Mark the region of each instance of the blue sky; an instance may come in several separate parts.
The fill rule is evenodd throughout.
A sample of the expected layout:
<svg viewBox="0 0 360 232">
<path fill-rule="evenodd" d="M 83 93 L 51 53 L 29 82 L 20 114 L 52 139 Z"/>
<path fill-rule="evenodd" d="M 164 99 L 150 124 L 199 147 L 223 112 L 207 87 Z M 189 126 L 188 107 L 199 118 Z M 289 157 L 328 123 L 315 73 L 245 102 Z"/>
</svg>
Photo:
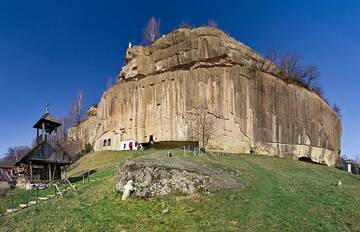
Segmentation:
<svg viewBox="0 0 360 232">
<path fill-rule="evenodd" d="M 360 1 L 319 1 L 269 1 L 239 1 L 185 1 L 65 1 L 1 1 L 0 2 L 0 102 L 1 106 L 0 123 L 0 155 L 10 146 L 30 144 L 35 133 L 31 126 L 43 114 L 45 100 L 50 101 L 50 110 L 57 118 L 67 114 L 71 102 L 80 89 L 84 89 L 87 105 L 91 105 L 99 100 L 109 78 L 115 78 L 124 62 L 124 56 L 128 43 L 139 44 L 142 40 L 142 29 L 150 17 L 154 16 L 161 20 L 161 32 L 165 34 L 170 32 L 184 20 L 195 26 L 203 25 L 210 19 L 217 21 L 220 28 L 235 38 L 261 53 L 273 48 L 280 51 L 296 52 L 301 56 L 303 63 L 313 63 L 319 66 L 321 73 L 321 83 L 331 104 L 335 102 L 342 108 L 343 127 L 342 148 L 343 153 L 349 155 L 359 154 L 358 149 L 360 142 L 360 109 L 358 101 L 360 97 L 360 61 L 359 57 L 360 51 Z"/>
</svg>

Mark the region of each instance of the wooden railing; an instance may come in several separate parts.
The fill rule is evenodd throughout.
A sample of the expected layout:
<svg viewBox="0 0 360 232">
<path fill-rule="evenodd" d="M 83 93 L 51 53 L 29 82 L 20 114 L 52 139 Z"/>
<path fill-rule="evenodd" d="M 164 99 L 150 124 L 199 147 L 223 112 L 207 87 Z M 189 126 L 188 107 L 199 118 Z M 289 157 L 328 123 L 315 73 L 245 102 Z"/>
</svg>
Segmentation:
<svg viewBox="0 0 360 232">
<path fill-rule="evenodd" d="M 77 193 L 80 193 L 78 189 L 75 185 L 81 186 L 85 186 L 89 183 L 96 180 L 91 180 L 91 174 L 95 173 L 95 170 L 86 170 L 86 171 L 77 173 L 66 177 L 60 181 L 56 182 L 54 181 L 50 181 L 38 183 L 33 183 L 33 188 L 31 189 L 16 191 L 16 189 L 11 193 L 5 196 L 0 196 L 0 216 L 3 216 L 7 214 L 16 212 L 22 209 L 27 208 L 33 205 L 35 206 L 51 198 L 58 196 L 64 196 L 69 191 L 73 191 Z"/>
</svg>

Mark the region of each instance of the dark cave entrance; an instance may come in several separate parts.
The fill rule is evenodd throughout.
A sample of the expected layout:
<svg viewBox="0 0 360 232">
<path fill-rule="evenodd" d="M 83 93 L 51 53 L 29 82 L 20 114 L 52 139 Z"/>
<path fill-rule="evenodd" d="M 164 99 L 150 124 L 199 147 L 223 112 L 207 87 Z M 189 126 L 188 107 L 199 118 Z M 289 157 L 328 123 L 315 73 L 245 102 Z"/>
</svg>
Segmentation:
<svg viewBox="0 0 360 232">
<path fill-rule="evenodd" d="M 306 157 L 299 157 L 298 160 L 301 161 L 311 163 L 316 163 L 310 159 L 312 158 Z"/>
</svg>

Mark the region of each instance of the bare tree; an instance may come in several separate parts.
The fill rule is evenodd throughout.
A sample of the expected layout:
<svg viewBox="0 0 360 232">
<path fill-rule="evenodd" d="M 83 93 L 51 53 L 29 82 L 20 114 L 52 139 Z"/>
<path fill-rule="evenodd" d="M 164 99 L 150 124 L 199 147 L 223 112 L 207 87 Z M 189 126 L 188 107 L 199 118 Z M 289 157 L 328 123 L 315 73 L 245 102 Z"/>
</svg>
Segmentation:
<svg viewBox="0 0 360 232">
<path fill-rule="evenodd" d="M 195 124 L 194 131 L 195 135 L 199 141 L 202 151 L 204 152 L 206 151 L 206 147 L 209 141 L 209 140 L 213 138 L 215 133 L 215 118 L 209 111 L 208 105 L 203 104 L 203 105 L 197 108 L 193 119 Z"/>
<path fill-rule="evenodd" d="M 278 67 L 279 65 L 279 76 L 287 81 L 291 81 L 292 79 L 296 79 L 296 73 L 300 72 L 299 71 L 299 59 L 298 55 L 289 53 L 285 53 L 280 59 L 279 62 Z"/>
<path fill-rule="evenodd" d="M 82 153 L 83 148 L 84 149 L 78 141 L 74 141 L 74 140 L 70 138 L 66 138 L 65 140 L 60 142 L 60 144 L 62 147 L 68 154 L 72 161 L 76 161 L 77 160 L 81 157 Z"/>
<path fill-rule="evenodd" d="M 146 44 L 150 44 L 160 37 L 160 20 L 158 21 L 153 17 L 151 17 L 147 24 L 147 25 L 143 31 L 143 37 Z"/>
<path fill-rule="evenodd" d="M 327 101 L 324 96 L 324 92 L 321 86 L 317 85 L 313 85 L 310 89 L 320 97 L 326 101 L 327 103 Z"/>
<path fill-rule="evenodd" d="M 190 25 L 191 24 L 186 21 L 182 21 L 178 27 L 179 28 L 192 28 L 192 26 Z"/>
<path fill-rule="evenodd" d="M 260 68 L 261 71 L 266 72 L 271 72 L 273 68 L 276 64 L 278 59 L 278 55 L 276 51 L 277 50 L 272 49 L 267 52 L 263 60 L 262 61 Z"/>
<path fill-rule="evenodd" d="M 73 125 L 70 121 L 69 117 L 65 117 L 61 119 L 60 118 L 60 123 L 61 121 L 62 125 L 58 127 L 56 133 L 56 137 L 57 141 L 61 142 L 65 140 L 66 140 L 68 130 L 72 127 L 73 127 Z"/>
<path fill-rule="evenodd" d="M 262 59 L 257 66 L 257 69 L 263 72 L 269 73 L 278 77 L 288 82 L 296 83 L 302 86 L 311 90 L 318 88 L 317 81 L 319 80 L 320 74 L 316 65 L 311 64 L 305 66 L 301 65 L 300 60 L 298 55 L 293 53 L 286 53 L 278 57 L 276 50 L 272 50 Z"/>
<path fill-rule="evenodd" d="M 81 121 L 84 111 L 83 103 L 84 99 L 84 94 L 83 90 L 80 90 L 75 99 L 71 107 L 70 111 L 69 116 L 71 127 L 76 125 Z"/>
<path fill-rule="evenodd" d="M 313 86 L 314 82 L 318 80 L 320 76 L 320 74 L 316 65 L 308 65 L 300 69 L 298 73 L 295 73 L 295 75 L 298 80 L 298 81 L 304 85 L 304 87 L 309 88 Z"/>
<path fill-rule="evenodd" d="M 215 20 L 211 19 L 209 19 L 206 25 L 209 27 L 218 28 L 218 24 Z"/>
<path fill-rule="evenodd" d="M 264 57 L 264 58 L 258 61 L 254 61 L 250 64 L 249 71 L 251 77 L 254 77 L 257 73 L 259 71 L 275 75 L 277 75 L 276 73 L 276 67 L 278 56 L 275 50 L 271 50 L 267 52 L 267 53 Z M 275 71 L 275 74 L 272 73 L 274 73 Z"/>
<path fill-rule="evenodd" d="M 15 163 L 17 161 L 23 157 L 25 155 L 31 150 L 31 148 L 27 146 L 14 146 L 16 147 L 12 147 L 8 148 L 8 152 L 5 154 L 1 156 L 0 163 L 1 166 L 13 166 Z"/>
<path fill-rule="evenodd" d="M 340 106 L 335 103 L 334 102 L 332 109 L 333 107 L 333 110 L 337 113 L 340 118 L 341 116 L 341 110 Z"/>
</svg>

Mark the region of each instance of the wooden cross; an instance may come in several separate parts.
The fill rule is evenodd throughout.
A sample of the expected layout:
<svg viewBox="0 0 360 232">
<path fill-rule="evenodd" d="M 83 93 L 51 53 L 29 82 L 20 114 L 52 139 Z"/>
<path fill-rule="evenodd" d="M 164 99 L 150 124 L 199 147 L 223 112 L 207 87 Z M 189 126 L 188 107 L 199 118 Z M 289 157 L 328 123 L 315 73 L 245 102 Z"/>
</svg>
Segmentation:
<svg viewBox="0 0 360 232">
<path fill-rule="evenodd" d="M 45 103 L 45 113 L 49 113 L 49 104 L 47 100 Z"/>
</svg>

